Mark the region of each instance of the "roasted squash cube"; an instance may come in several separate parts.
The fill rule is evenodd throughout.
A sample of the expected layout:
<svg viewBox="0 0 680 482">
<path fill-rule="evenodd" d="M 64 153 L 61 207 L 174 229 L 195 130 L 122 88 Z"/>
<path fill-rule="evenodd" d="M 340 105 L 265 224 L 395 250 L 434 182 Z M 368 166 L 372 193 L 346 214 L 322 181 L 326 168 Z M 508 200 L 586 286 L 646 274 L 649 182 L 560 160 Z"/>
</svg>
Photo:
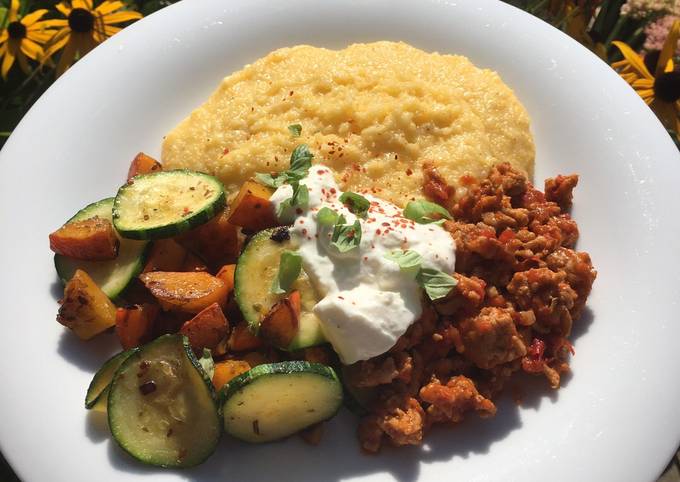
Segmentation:
<svg viewBox="0 0 680 482">
<path fill-rule="evenodd" d="M 154 322 L 159 312 L 159 306 L 155 304 L 150 304 L 146 303 L 141 305 L 136 305 L 126 308 L 118 308 L 116 314 L 116 331 L 122 347 L 126 350 L 147 343 L 153 338 L 154 330 Z"/>
<path fill-rule="evenodd" d="M 241 243 L 238 226 L 231 224 L 228 220 L 229 214 L 225 210 L 210 221 L 198 227 L 180 235 L 175 239 L 187 249 L 196 254 L 201 258 L 213 269 L 228 263 L 234 263 L 240 253 Z"/>
<path fill-rule="evenodd" d="M 131 163 L 128 171 L 127 180 L 129 181 L 136 175 L 160 171 L 162 170 L 161 164 L 153 158 L 140 151 L 135 157 Z"/>
<path fill-rule="evenodd" d="M 115 259 L 118 253 L 119 241 L 112 224 L 109 220 L 95 217 L 89 219 L 67 223 L 59 229 L 49 235 L 50 245 L 51 250 L 58 254 L 72 258 L 91 261 L 101 261 Z"/>
<path fill-rule="evenodd" d="M 259 333 L 261 337 L 276 346 L 285 348 L 292 342 L 299 329 L 299 321 L 301 306 L 300 291 L 293 291 L 289 296 L 276 303 L 262 321 L 259 328 Z"/>
<path fill-rule="evenodd" d="M 204 348 L 214 350 L 221 341 L 227 337 L 229 328 L 227 320 L 221 308 L 217 303 L 214 303 L 203 310 L 190 320 L 184 323 L 179 332 L 187 336 L 192 347 L 196 353 L 201 353 Z"/>
<path fill-rule="evenodd" d="M 72 330 L 79 338 L 86 340 L 114 326 L 116 322 L 116 307 L 84 270 L 77 270 L 73 277 L 65 286 L 63 299 L 57 317 L 57 321 Z"/>
<path fill-rule="evenodd" d="M 237 376 L 251 369 L 251 366 L 246 361 L 240 360 L 225 360 L 215 364 L 215 371 L 212 380 L 214 387 L 219 391 L 224 385 Z"/>
<path fill-rule="evenodd" d="M 273 204 L 269 201 L 272 191 L 267 187 L 253 181 L 246 181 L 242 186 L 237 196 L 231 205 L 228 220 L 232 224 L 251 231 L 260 231 L 267 228 L 280 225 L 274 213 Z"/>
<path fill-rule="evenodd" d="M 222 280 L 205 272 L 149 272 L 140 275 L 140 279 L 149 290 L 159 301 L 163 310 L 174 310 L 189 313 L 198 313 L 215 302 L 221 307 L 225 305 L 227 297 L 227 287 Z"/>
</svg>

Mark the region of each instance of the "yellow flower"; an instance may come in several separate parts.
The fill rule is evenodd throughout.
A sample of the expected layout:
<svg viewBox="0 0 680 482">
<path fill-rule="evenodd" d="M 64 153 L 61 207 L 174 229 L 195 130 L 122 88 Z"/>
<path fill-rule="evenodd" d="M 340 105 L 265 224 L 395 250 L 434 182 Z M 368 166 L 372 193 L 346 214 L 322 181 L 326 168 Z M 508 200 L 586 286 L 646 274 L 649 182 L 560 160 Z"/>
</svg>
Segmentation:
<svg viewBox="0 0 680 482">
<path fill-rule="evenodd" d="M 56 9 L 67 18 L 55 20 L 57 26 L 61 27 L 52 40 L 46 55 L 50 57 L 60 50 L 64 49 L 58 62 L 56 72 L 57 76 L 61 75 L 76 59 L 83 56 L 99 44 L 122 29 L 113 25 L 141 18 L 142 14 L 138 12 L 124 9 L 125 3 L 118 0 L 105 0 L 95 8 L 92 0 L 73 0 L 69 3 L 65 0 L 56 5 Z"/>
<path fill-rule="evenodd" d="M 3 79 L 7 79 L 7 74 L 16 60 L 22 70 L 26 73 L 30 72 L 28 58 L 37 61 L 42 61 L 44 56 L 43 47 L 51 38 L 56 31 L 49 28 L 54 26 L 51 20 L 39 20 L 49 11 L 45 9 L 39 9 L 19 19 L 20 0 L 12 0 L 7 15 L 5 29 L 0 25 L 0 55 L 1 60 L 0 73 Z"/>
<path fill-rule="evenodd" d="M 680 132 L 680 73 L 674 70 L 674 63 L 672 59 L 680 34 L 680 21 L 675 21 L 669 33 L 662 49 L 658 54 L 658 58 L 653 54 L 648 54 L 644 59 L 624 42 L 616 41 L 612 42 L 621 52 L 624 58 L 623 60 L 613 63 L 612 67 L 618 70 L 623 79 L 631 85 L 645 102 L 652 108 L 667 128 Z"/>
</svg>

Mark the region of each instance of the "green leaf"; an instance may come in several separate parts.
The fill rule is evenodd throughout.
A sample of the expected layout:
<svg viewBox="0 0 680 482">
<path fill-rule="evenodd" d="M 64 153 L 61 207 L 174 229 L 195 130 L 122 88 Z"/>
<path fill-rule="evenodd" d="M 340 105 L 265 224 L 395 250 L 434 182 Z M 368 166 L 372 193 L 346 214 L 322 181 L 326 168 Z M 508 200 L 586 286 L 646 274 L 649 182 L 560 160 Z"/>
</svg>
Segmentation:
<svg viewBox="0 0 680 482">
<path fill-rule="evenodd" d="M 323 207 L 318 211 L 317 216 L 317 222 L 322 226 L 328 227 L 333 226 L 337 223 L 339 218 L 339 214 L 334 210 L 327 207 Z"/>
<path fill-rule="evenodd" d="M 401 271 L 416 275 L 421 268 L 422 258 L 416 251 L 410 250 L 406 250 L 396 249 L 384 255 L 385 258 L 398 264 Z"/>
<path fill-rule="evenodd" d="M 313 159 L 313 155 L 306 144 L 301 144 L 296 147 L 291 154 L 290 163 L 290 168 L 289 173 L 293 173 L 302 177 L 305 177 L 311 167 L 311 160 Z"/>
<path fill-rule="evenodd" d="M 340 202 L 341 202 L 354 214 L 360 217 L 365 218 L 370 207 L 370 202 L 364 197 L 358 194 L 351 192 L 344 192 L 339 198 Z"/>
<path fill-rule="evenodd" d="M 199 364 L 208 377 L 211 379 L 213 378 L 215 368 L 214 361 L 212 357 L 210 349 L 204 348 L 203 352 L 202 357 L 198 359 Z"/>
<path fill-rule="evenodd" d="M 286 180 L 286 178 L 280 174 L 274 176 L 270 174 L 262 173 L 256 173 L 255 178 L 259 183 L 273 188 L 277 188 L 284 184 Z"/>
<path fill-rule="evenodd" d="M 437 222 L 441 222 L 443 218 L 448 219 L 452 219 L 452 218 L 448 211 L 442 206 L 438 204 L 423 200 L 409 202 L 403 212 L 403 216 L 420 224 L 425 224 Z"/>
<path fill-rule="evenodd" d="M 291 198 L 285 200 L 277 206 L 277 215 L 280 219 L 288 209 L 295 207 L 306 208 L 309 203 L 309 192 L 307 186 L 296 181 L 290 184 L 293 188 L 293 194 Z"/>
<path fill-rule="evenodd" d="M 362 235 L 361 226 L 359 220 L 355 220 L 354 225 L 343 224 L 346 222 L 344 217 L 340 216 L 338 222 L 335 226 L 331 239 L 331 244 L 337 248 L 342 253 L 347 252 L 359 246 Z"/>
<path fill-rule="evenodd" d="M 456 279 L 449 275 L 439 270 L 430 268 L 421 268 L 416 277 L 416 280 L 425 291 L 430 299 L 433 301 L 446 297 L 457 283 Z"/>
<path fill-rule="evenodd" d="M 302 257 L 296 252 L 286 250 L 281 253 L 278 275 L 274 278 L 271 290 L 271 292 L 275 294 L 282 294 L 287 293 L 300 274 L 302 266 Z"/>
<path fill-rule="evenodd" d="M 293 137 L 298 137 L 301 135 L 302 127 L 300 124 L 292 124 L 294 125 L 289 125 L 288 128 L 289 131 Z"/>
</svg>

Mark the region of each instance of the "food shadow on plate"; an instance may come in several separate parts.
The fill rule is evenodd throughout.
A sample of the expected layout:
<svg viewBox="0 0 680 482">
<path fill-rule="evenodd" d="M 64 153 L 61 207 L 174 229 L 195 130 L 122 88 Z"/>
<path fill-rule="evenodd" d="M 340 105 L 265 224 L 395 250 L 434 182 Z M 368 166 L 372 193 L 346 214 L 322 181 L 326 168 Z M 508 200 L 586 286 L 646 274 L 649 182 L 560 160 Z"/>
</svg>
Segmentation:
<svg viewBox="0 0 680 482">
<path fill-rule="evenodd" d="M 100 443 L 106 440 L 110 439 L 110 435 L 106 413 L 93 410 L 88 410 L 85 422 L 85 434 L 88 438 L 88 439 L 94 443 Z"/>
<path fill-rule="evenodd" d="M 83 370 L 93 374 L 101 367 L 104 362 L 114 354 L 121 350 L 119 342 L 117 338 L 109 333 L 104 333 L 86 342 L 84 342 L 68 329 L 64 328 L 63 332 L 59 340 L 57 347 L 57 351 L 60 356 L 74 365 Z"/>
<path fill-rule="evenodd" d="M 53 298 L 57 302 L 63 298 L 64 292 L 64 285 L 60 279 L 56 278 L 50 285 L 50 293 Z"/>
</svg>

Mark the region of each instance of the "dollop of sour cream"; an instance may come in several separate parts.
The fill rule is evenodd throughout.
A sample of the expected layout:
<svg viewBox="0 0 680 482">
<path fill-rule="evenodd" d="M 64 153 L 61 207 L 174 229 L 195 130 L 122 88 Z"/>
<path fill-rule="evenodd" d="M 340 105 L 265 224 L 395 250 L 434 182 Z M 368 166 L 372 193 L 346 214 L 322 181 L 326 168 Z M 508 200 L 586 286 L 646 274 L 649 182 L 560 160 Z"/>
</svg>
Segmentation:
<svg viewBox="0 0 680 482">
<path fill-rule="evenodd" d="M 371 202 L 366 218 L 359 218 L 338 200 L 342 194 L 330 169 L 317 163 L 311 167 L 307 176 L 299 183 L 306 185 L 309 193 L 309 206 L 286 208 L 279 216 L 281 222 L 292 224 L 291 234 L 298 243 L 304 269 L 321 299 L 315 307 L 314 312 L 321 322 L 323 333 L 345 365 L 368 359 L 388 351 L 422 313 L 421 290 L 412 273 L 402 272 L 398 264 L 384 256 L 396 250 L 413 250 L 422 256 L 422 267 L 437 269 L 449 274 L 454 272 L 455 260 L 455 244 L 449 233 L 436 224 L 419 224 L 403 216 L 403 210 L 394 204 L 365 193 L 359 193 Z M 340 252 L 331 242 L 333 228 L 320 225 L 317 221 L 317 213 L 325 206 L 344 216 L 348 225 L 359 219 L 362 233 L 359 246 L 346 252 Z M 292 186 L 285 184 L 276 190 L 270 200 L 276 209 L 293 194 Z"/>
</svg>

